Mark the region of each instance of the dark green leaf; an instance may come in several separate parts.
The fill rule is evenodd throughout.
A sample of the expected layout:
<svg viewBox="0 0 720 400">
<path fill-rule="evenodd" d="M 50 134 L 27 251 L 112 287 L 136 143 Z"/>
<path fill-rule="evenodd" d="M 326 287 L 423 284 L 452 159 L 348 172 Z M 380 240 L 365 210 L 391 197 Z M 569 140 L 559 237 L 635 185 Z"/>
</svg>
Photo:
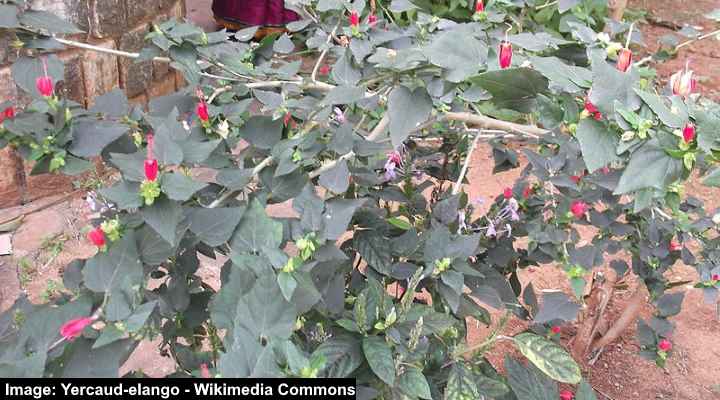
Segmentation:
<svg viewBox="0 0 720 400">
<path fill-rule="evenodd" d="M 370 367 L 377 377 L 390 386 L 394 386 L 396 373 L 392 350 L 384 338 L 376 336 L 368 336 L 363 339 L 363 351 Z"/>
<path fill-rule="evenodd" d="M 189 229 L 204 242 L 211 246 L 219 246 L 228 241 L 238 225 L 245 210 L 242 206 L 235 208 L 218 208 L 214 209 L 200 208 L 192 208 L 188 214 Z"/>
</svg>

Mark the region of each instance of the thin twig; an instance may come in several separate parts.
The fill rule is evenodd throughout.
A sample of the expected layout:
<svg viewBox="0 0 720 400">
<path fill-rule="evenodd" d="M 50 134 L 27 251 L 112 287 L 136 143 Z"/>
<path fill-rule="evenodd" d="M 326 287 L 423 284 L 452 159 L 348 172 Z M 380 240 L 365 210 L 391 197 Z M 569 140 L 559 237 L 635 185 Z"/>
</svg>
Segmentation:
<svg viewBox="0 0 720 400">
<path fill-rule="evenodd" d="M 321 64 L 326 56 L 329 50 L 329 46 L 332 41 L 335 34 L 337 30 L 340 25 L 340 19 L 332 30 L 328 35 L 326 41 L 326 47 L 321 53 L 314 67 L 311 75 L 311 79 L 313 82 L 317 82 L 316 77 Z"/>
<path fill-rule="evenodd" d="M 464 178 L 468 170 L 472 155 L 474 151 L 481 136 L 480 133 L 477 133 L 474 138 L 469 149 L 463 166 L 460 173 L 459 177 L 454 186 L 452 191 L 452 195 L 458 194 L 462 185 Z"/>
<path fill-rule="evenodd" d="M 695 42 L 709 38 L 716 35 L 720 35 L 720 29 L 714 31 L 704 35 L 702 35 L 694 39 L 689 40 L 684 42 L 680 44 L 675 47 L 675 51 L 679 50 L 681 48 L 689 45 Z"/>
</svg>

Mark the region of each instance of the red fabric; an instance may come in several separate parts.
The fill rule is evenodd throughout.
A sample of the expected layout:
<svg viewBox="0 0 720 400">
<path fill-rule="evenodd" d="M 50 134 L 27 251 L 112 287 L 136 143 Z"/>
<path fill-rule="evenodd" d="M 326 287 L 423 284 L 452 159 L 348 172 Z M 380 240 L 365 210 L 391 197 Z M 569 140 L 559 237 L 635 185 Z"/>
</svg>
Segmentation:
<svg viewBox="0 0 720 400">
<path fill-rule="evenodd" d="M 284 0 L 214 0 L 212 7 L 214 14 L 218 17 L 251 26 L 282 26 L 290 22 L 296 21 L 300 18 L 295 12 L 285 9 L 284 4 Z"/>
</svg>

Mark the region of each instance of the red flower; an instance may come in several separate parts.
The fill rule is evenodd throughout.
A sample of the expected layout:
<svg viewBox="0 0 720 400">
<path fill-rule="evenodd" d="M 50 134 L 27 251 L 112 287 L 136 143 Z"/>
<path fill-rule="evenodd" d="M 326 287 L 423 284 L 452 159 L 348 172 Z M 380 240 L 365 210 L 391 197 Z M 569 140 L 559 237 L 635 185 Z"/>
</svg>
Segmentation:
<svg viewBox="0 0 720 400">
<path fill-rule="evenodd" d="M 585 98 L 584 107 L 585 105 L 585 111 L 586 111 L 591 115 L 592 115 L 594 119 L 598 121 L 602 119 L 602 115 L 601 113 L 595 105 L 589 100 L 589 96 Z"/>
<path fill-rule="evenodd" d="M 146 159 L 144 163 L 145 176 L 148 181 L 155 181 L 158 175 L 159 169 L 158 161 L 155 159 Z"/>
<path fill-rule="evenodd" d="M 288 122 L 289 124 L 292 120 L 292 116 L 289 112 L 285 114 L 283 121 L 284 126 L 288 126 Z"/>
<path fill-rule="evenodd" d="M 211 378 L 210 372 L 207 364 L 206 363 L 202 363 L 200 366 L 200 373 L 202 378 Z"/>
<path fill-rule="evenodd" d="M 712 280 L 715 281 L 720 281 L 720 274 L 713 274 L 712 276 Z"/>
<path fill-rule="evenodd" d="M 351 26 L 356 27 L 359 25 L 359 16 L 357 11 L 353 10 L 350 15 L 349 21 Z"/>
<path fill-rule="evenodd" d="M 561 333 L 561 327 L 559 326 L 552 326 L 551 329 L 552 334 L 557 335 Z"/>
<path fill-rule="evenodd" d="M 499 64 L 501 69 L 506 69 L 510 67 L 512 62 L 512 57 L 513 53 L 512 44 L 506 41 L 502 41 L 500 45 L 499 54 Z"/>
<path fill-rule="evenodd" d="M 689 143 L 693 141 L 696 135 L 696 130 L 695 126 L 692 122 L 688 122 L 684 128 L 683 131 L 683 138 L 685 142 L 685 143 Z"/>
<path fill-rule="evenodd" d="M 84 317 L 71 320 L 62 325 L 60 329 L 60 333 L 64 338 L 66 340 L 71 341 L 80 336 L 82 332 L 88 325 L 92 324 L 95 319 L 94 317 Z"/>
<path fill-rule="evenodd" d="M 475 8 L 475 12 L 478 13 L 484 12 L 484 4 L 483 0 L 477 0 Z"/>
<path fill-rule="evenodd" d="M 513 197 L 513 192 L 512 188 L 508 187 L 504 189 L 503 195 L 505 199 L 509 199 Z"/>
<path fill-rule="evenodd" d="M 623 48 L 620 52 L 618 58 L 616 68 L 622 72 L 626 72 L 632 64 L 632 55 L 633 55 L 631 50 L 627 48 Z"/>
<path fill-rule="evenodd" d="M 685 67 L 685 68 L 679 71 L 672 75 L 670 80 L 670 84 L 672 88 L 672 94 L 680 96 L 687 97 L 695 91 L 697 84 L 696 80 L 693 77 L 693 71 L 689 69 L 689 62 Z"/>
<path fill-rule="evenodd" d="M 573 201 L 570 207 L 570 208 L 571 213 L 577 218 L 583 218 L 588 209 L 588 205 L 585 202 L 578 200 L 574 201 Z"/>
<path fill-rule="evenodd" d="M 196 112 L 198 116 L 201 121 L 206 122 L 209 120 L 209 115 L 207 103 L 204 100 L 197 104 L 196 108 Z"/>
<path fill-rule="evenodd" d="M 669 250 L 672 251 L 679 251 L 682 249 L 682 245 L 675 240 L 674 239 L 670 241 L 669 246 Z"/>
<path fill-rule="evenodd" d="M 323 64 L 319 69 L 319 73 L 322 75 L 328 75 L 330 72 L 330 68 L 327 64 Z"/>
<path fill-rule="evenodd" d="M 574 175 L 569 178 L 576 184 L 580 184 L 579 183 L 581 180 L 582 176 L 580 175 Z"/>
<path fill-rule="evenodd" d="M 604 175 L 606 175 L 610 173 L 610 168 L 606 166 L 602 168 L 601 171 Z"/>
<path fill-rule="evenodd" d="M 370 14 L 368 17 L 368 23 L 371 27 L 372 26 L 376 24 L 378 19 L 376 15 L 374 14 Z"/>
<path fill-rule="evenodd" d="M 523 192 L 523 198 L 527 199 L 528 198 L 533 194 L 533 190 L 532 186 L 528 185 L 529 186 L 526 186 Z"/>
<path fill-rule="evenodd" d="M 38 91 L 42 96 L 46 97 L 50 97 L 53 95 L 54 87 L 52 78 L 46 75 L 36 78 L 36 87 Z"/>
<path fill-rule="evenodd" d="M 658 344 L 658 349 L 666 352 L 672 349 L 672 343 L 668 340 L 666 339 L 662 339 Z"/>
<path fill-rule="evenodd" d="M 97 227 L 89 232 L 87 236 L 90 242 L 91 242 L 96 246 L 100 248 L 104 246 L 106 244 L 104 232 L 100 227 Z"/>
<path fill-rule="evenodd" d="M 560 396 L 559 399 L 562 400 L 573 400 L 574 396 L 574 395 L 571 391 L 567 390 L 563 390 L 560 392 Z"/>
<path fill-rule="evenodd" d="M 3 111 L 3 117 L 6 118 L 11 119 L 15 117 L 15 108 L 12 106 L 10 106 Z"/>
</svg>

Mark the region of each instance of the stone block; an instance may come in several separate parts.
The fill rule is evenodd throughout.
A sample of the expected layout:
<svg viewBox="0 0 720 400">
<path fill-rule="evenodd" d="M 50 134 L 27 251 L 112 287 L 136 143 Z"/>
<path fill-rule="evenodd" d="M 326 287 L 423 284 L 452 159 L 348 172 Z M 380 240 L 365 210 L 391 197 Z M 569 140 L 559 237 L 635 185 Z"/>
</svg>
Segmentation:
<svg viewBox="0 0 720 400">
<path fill-rule="evenodd" d="M 148 100 L 148 98 L 146 94 L 142 94 L 135 97 L 131 98 L 128 99 L 130 105 L 135 106 L 141 107 L 143 110 L 147 110 Z"/>
<path fill-rule="evenodd" d="M 118 63 L 117 56 L 105 53 L 92 52 L 86 52 L 82 60 L 82 66 L 84 74 L 85 94 L 88 108 L 94 104 L 94 99 L 110 91 L 114 88 L 118 86 L 119 78 Z M 115 43 L 111 40 L 93 43 L 93 44 L 100 47 L 115 49 Z"/>
<path fill-rule="evenodd" d="M 159 80 L 154 82 L 148 91 L 149 98 L 153 98 L 167 95 L 175 92 L 175 88 L 176 84 L 175 81 L 175 77 L 173 74 L 169 74 Z"/>
<path fill-rule="evenodd" d="M 65 66 L 64 77 L 64 81 L 58 82 L 57 89 L 57 93 L 64 97 L 79 103 L 85 105 L 86 101 L 85 94 L 85 81 L 83 80 L 82 61 L 84 57 L 84 53 L 80 51 L 68 51 L 57 54 Z"/>
<path fill-rule="evenodd" d="M 7 67 L 0 68 L 0 102 L 7 100 L 12 100 L 17 99 L 17 88 L 12 77 L 10 66 L 5 66 Z"/>
<path fill-rule="evenodd" d="M 36 200 L 45 197 L 58 194 L 70 192 L 73 190 L 73 180 L 76 178 L 60 174 L 47 174 L 31 175 L 31 171 L 34 163 L 29 162 L 25 162 L 25 176 L 26 186 L 24 196 L 24 201 L 27 202 Z"/>
<path fill-rule="evenodd" d="M 125 58 L 119 58 L 119 81 L 120 85 L 125 91 L 128 97 L 135 97 L 145 92 L 149 86 L 153 75 L 153 63 L 149 61 L 136 62 L 136 60 Z M 148 24 L 143 24 L 128 32 L 123 35 L 118 42 L 120 50 L 131 52 L 138 52 L 144 47 L 144 38 L 149 30 Z"/>
<path fill-rule="evenodd" d="M 129 25 L 127 19 L 126 0 L 94 0 L 89 2 L 90 6 L 88 10 L 88 19 L 90 22 L 90 32 L 93 37 L 98 38 L 118 37 L 127 31 Z M 145 1 L 136 1 L 141 4 Z"/>
<path fill-rule="evenodd" d="M 135 26 L 141 23 L 149 21 L 155 15 L 159 12 L 164 9 L 164 0 L 146 0 L 142 1 L 132 0 L 126 0 L 127 20 L 129 26 Z"/>
<path fill-rule="evenodd" d="M 16 152 L 9 147 L 0 150 L 0 209 L 14 206 L 19 204 L 23 201 L 22 176 L 23 171 L 21 167 L 18 163 L 20 159 Z"/>
</svg>

